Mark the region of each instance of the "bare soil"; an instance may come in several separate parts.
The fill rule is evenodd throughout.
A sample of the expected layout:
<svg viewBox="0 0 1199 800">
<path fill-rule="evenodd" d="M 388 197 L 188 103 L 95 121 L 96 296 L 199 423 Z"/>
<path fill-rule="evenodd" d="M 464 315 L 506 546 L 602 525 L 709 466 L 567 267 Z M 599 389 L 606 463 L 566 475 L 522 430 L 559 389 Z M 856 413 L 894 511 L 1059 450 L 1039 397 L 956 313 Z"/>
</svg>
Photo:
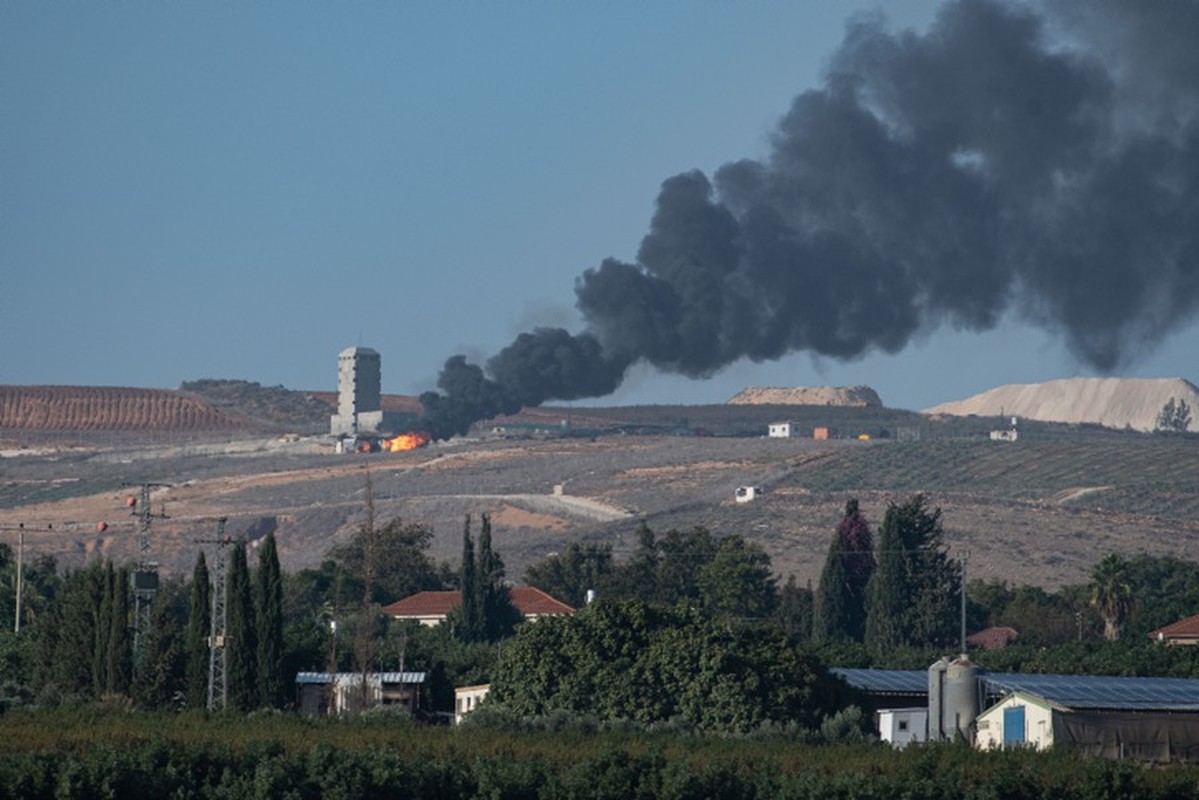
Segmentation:
<svg viewBox="0 0 1199 800">
<path fill-rule="evenodd" d="M 377 517 L 426 524 L 434 530 L 433 557 L 456 564 L 465 515 L 491 514 L 495 543 L 515 580 L 527 566 L 575 541 L 609 543 L 619 559 L 631 554 L 642 519 L 658 533 L 702 525 L 718 535 L 739 533 L 765 547 L 780 578 L 794 574 L 801 583 L 817 581 L 833 531 L 847 500 L 855 496 L 872 524 L 879 525 L 888 504 L 921 490 L 942 510 L 948 547 L 956 555 L 967 555 L 969 576 L 1052 587 L 1084 581 L 1092 565 L 1109 552 L 1191 557 L 1199 540 L 1199 470 L 1194 437 L 1110 436 L 1062 429 L 1043 441 L 995 444 L 972 439 L 914 442 L 606 434 L 592 438 L 463 438 L 404 453 L 336 455 L 327 437 L 230 437 L 202 442 L 146 445 L 105 440 L 92 446 L 77 438 L 70 447 L 12 447 L 0 461 L 0 527 L 15 546 L 15 526 L 25 525 L 27 554 L 49 554 L 68 567 L 99 556 L 128 561 L 136 557 L 138 524 L 125 502 L 145 481 L 171 484 L 152 492 L 152 511 L 168 515 L 152 522 L 152 555 L 168 574 L 187 574 L 222 516 L 233 534 L 264 530 L 263 520 L 274 520 L 285 570 L 319 565 L 331 546 L 346 541 L 365 520 L 368 478 Z M 743 484 L 763 487 L 763 496 L 749 503 L 734 502 L 735 489 Z"/>
</svg>

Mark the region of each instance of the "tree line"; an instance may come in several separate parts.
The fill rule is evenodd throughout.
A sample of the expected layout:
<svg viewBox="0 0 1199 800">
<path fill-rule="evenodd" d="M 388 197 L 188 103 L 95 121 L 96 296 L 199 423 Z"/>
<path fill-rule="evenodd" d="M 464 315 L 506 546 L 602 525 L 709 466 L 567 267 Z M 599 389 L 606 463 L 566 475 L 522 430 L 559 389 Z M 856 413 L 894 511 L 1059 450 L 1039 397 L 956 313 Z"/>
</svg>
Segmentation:
<svg viewBox="0 0 1199 800">
<path fill-rule="evenodd" d="M 523 580 L 576 607 L 586 606 L 589 590 L 603 601 L 640 603 L 686 634 L 655 639 L 655 655 L 664 657 L 625 674 L 662 675 L 681 657 L 660 650 L 701 641 L 734 641 L 747 630 L 765 631 L 827 663 L 851 666 L 923 667 L 958 639 L 961 571 L 945 544 L 941 511 L 916 495 L 888 505 L 877 533 L 852 499 L 832 534 L 817 587 L 777 580 L 766 551 L 738 534 L 717 535 L 702 527 L 656 533 L 644 521 L 635 529 L 636 548 L 618 561 L 607 544 L 575 543 L 527 568 Z M 496 660 L 522 628 L 508 596 L 504 562 L 494 547 L 490 517 L 466 518 L 458 567 L 430 558 L 431 528 L 393 518 L 377 525 L 372 515 L 318 567 L 281 574 L 274 531 L 259 540 L 256 567 L 251 569 L 245 542 L 231 543 L 226 587 L 229 706 L 242 710 L 290 705 L 296 672 L 308 670 L 423 670 L 429 674 L 427 701 L 433 708 L 450 709 L 454 686 L 501 679 Z M 0 706 L 124 697 L 145 708 L 204 707 L 208 701 L 212 575 L 202 552 L 189 579 L 164 581 L 154 601 L 152 623 L 134 659 L 129 566 L 97 561 L 59 576 L 52 558 L 38 558 L 25 566 L 26 589 L 19 616 L 7 592 L 0 605 L 22 621 L 21 632 L 0 631 Z M 1192 674 L 1176 655 L 1146 662 L 1144 632 L 1195 612 L 1199 605 L 1199 565 L 1182 559 L 1109 556 L 1096 565 L 1090 582 L 1051 593 L 1037 587 L 974 581 L 967 587 L 968 630 L 1006 624 L 1020 632 L 1017 647 L 985 657 L 991 663 L 1053 666 L 1052 648 L 1072 649 L 1066 664 L 1103 663 L 1113 673 L 1153 670 Z M 384 617 L 380 605 L 428 589 L 461 590 L 462 602 L 445 626 L 430 629 Z M 1094 656 L 1080 656 L 1078 646 L 1099 641 L 1104 633 L 1134 644 L 1097 648 Z M 0 545 L 0 586 L 13 581 L 12 551 Z M 688 628 L 698 617 L 711 622 L 712 631 Z"/>
</svg>

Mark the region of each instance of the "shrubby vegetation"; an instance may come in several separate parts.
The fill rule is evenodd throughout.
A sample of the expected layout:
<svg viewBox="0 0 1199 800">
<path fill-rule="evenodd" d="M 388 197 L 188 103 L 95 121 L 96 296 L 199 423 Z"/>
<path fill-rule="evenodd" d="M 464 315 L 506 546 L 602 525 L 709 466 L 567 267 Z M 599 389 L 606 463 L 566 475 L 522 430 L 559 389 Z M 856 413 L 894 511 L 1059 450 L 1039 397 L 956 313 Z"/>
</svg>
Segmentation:
<svg viewBox="0 0 1199 800">
<path fill-rule="evenodd" d="M 870 745 L 804 746 L 787 737 L 728 738 L 617 730 L 581 730 L 565 726 L 543 731 L 508 730 L 502 738 L 486 727 L 420 728 L 393 719 L 365 717 L 351 723 L 274 714 L 249 716 L 133 715 L 115 709 L 95 708 L 38 714 L 13 713 L 5 721 L 7 737 L 0 745 L 0 784 L 6 796 L 26 798 L 119 797 L 125 800 L 170 797 L 219 798 L 517 798 L 643 798 L 844 798 L 889 800 L 896 797 L 1037 798 L 1193 798 L 1194 769 L 1176 766 L 1147 768 L 1127 762 L 1079 759 L 1063 752 L 1008 751 L 981 752 L 954 745 L 912 747 L 902 751 Z"/>
<path fill-rule="evenodd" d="M 819 588 L 777 583 L 765 552 L 739 535 L 716 535 L 703 528 L 657 534 L 642 523 L 635 552 L 620 563 L 604 545 L 574 545 L 529 569 L 527 581 L 582 607 L 576 615 L 511 627 L 502 560 L 491 548 L 490 520 L 484 516 L 477 540 L 467 520 L 459 570 L 427 558 L 431 532 L 419 525 L 368 520 L 352 541 L 315 569 L 281 575 L 271 536 L 259 546 L 256 566 L 235 546 L 230 566 L 230 628 L 248 644 L 230 654 L 231 699 L 241 715 L 180 711 L 206 702 L 209 566 L 201 557 L 189 582 L 165 582 L 155 600 L 153 629 L 139 662 L 132 661 L 126 568 L 101 561 L 59 577 L 51 559 L 27 566 L 22 632 L 0 632 L 0 702 L 7 736 L 0 743 L 0 790 L 12 796 L 228 797 L 475 796 L 600 797 L 1193 796 L 1189 771 L 1079 761 L 1060 753 L 978 753 L 950 746 L 919 747 L 900 753 L 870 743 L 869 709 L 827 671 L 826 665 L 924 669 L 956 642 L 960 573 L 941 540 L 940 511 L 916 495 L 889 508 L 876 535 L 852 501 L 832 537 Z M 969 627 L 1010 626 L 1021 632 L 1016 646 L 973 656 L 990 671 L 1198 676 L 1199 648 L 1155 647 L 1144 634 L 1199 608 L 1199 564 L 1178 559 L 1110 556 L 1097 566 L 1088 584 L 1058 590 L 976 581 L 967 585 Z M 294 672 L 312 669 L 402 669 L 427 671 L 426 705 L 444 711 L 452 707 L 454 686 L 492 682 L 492 696 L 461 730 L 419 727 L 392 714 L 366 714 L 349 723 L 261 711 L 288 706 Z M 431 629 L 381 618 L 378 605 L 418 590 L 462 587 L 465 601 L 450 624 Z M 0 547 L 0 582 L 11 579 L 11 554 Z M 598 590 L 600 600 L 583 606 L 588 588 Z"/>
</svg>

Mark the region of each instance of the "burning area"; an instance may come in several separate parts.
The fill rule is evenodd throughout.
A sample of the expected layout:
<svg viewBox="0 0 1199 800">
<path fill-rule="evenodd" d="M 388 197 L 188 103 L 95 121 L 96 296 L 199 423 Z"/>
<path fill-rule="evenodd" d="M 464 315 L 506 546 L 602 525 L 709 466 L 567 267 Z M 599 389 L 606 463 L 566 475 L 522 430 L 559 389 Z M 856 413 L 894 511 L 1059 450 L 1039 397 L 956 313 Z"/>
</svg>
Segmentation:
<svg viewBox="0 0 1199 800">
<path fill-rule="evenodd" d="M 1011 315 L 1060 336 L 1081 363 L 1105 373 L 1124 365 L 1194 319 L 1199 305 L 1199 54 L 1192 37 L 1199 28 L 1199 4 L 1122 2 L 1020 4 L 985 0 L 956 0 L 944 4 L 927 32 L 890 31 L 881 15 L 855 17 L 827 68 L 822 86 L 799 94 L 778 124 L 764 159 L 727 162 L 710 176 L 696 169 L 665 179 L 634 264 L 606 258 L 576 280 L 576 296 L 585 331 L 541 328 L 522 334 L 481 367 L 456 354 L 445 362 L 435 390 L 422 394 L 422 424 L 435 439 L 465 433 L 473 422 L 545 402 L 603 396 L 615 390 L 634 362 L 701 379 L 742 358 L 765 362 L 799 350 L 840 359 L 900 351 L 918 334 L 944 325 L 981 332 Z"/>
<path fill-rule="evenodd" d="M 392 452 L 402 452 L 417 449 L 426 445 L 431 441 L 431 436 L 424 432 L 413 432 L 400 434 L 390 439 L 381 440 L 380 446 L 383 451 Z"/>
</svg>

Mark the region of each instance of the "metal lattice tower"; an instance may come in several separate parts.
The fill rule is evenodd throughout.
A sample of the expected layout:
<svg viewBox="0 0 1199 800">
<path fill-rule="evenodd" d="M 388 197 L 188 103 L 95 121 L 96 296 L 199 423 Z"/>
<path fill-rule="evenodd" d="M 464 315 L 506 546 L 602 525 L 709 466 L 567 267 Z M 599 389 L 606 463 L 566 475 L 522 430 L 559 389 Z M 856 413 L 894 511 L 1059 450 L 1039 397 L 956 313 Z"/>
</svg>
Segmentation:
<svg viewBox="0 0 1199 800">
<path fill-rule="evenodd" d="M 216 553 L 213 574 L 212 613 L 210 627 L 209 647 L 210 652 L 207 709 L 212 710 L 224 710 L 227 706 L 227 659 L 226 636 L 227 619 L 226 592 L 226 545 L 231 544 L 231 539 L 225 533 L 226 518 L 220 518 L 217 523 Z"/>
<path fill-rule="evenodd" d="M 132 577 L 132 585 L 135 601 L 134 634 L 133 646 L 135 663 L 140 662 L 147 635 L 151 626 L 151 610 L 155 593 L 158 587 L 158 563 L 150 559 L 153 519 L 168 519 L 166 512 L 152 513 L 150 497 L 153 488 L 167 488 L 171 484 L 146 482 L 140 485 L 140 502 L 130 497 L 131 515 L 139 517 L 138 544 L 138 558 Z"/>
</svg>

